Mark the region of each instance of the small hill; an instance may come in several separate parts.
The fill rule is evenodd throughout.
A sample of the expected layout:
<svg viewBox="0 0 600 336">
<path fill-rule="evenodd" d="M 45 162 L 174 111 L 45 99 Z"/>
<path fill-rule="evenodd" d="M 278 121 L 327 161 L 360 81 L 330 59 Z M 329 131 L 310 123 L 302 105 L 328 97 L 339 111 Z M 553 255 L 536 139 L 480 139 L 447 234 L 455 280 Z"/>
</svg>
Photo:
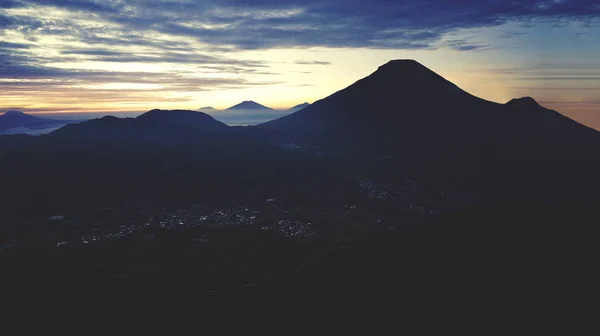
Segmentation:
<svg viewBox="0 0 600 336">
<path fill-rule="evenodd" d="M 138 116 L 136 119 L 147 121 L 169 122 L 171 123 L 193 127 L 204 131 L 213 132 L 219 132 L 226 131 L 229 127 L 225 124 L 216 120 L 211 116 L 202 112 L 186 110 L 163 110 L 155 109 Z"/>
</svg>

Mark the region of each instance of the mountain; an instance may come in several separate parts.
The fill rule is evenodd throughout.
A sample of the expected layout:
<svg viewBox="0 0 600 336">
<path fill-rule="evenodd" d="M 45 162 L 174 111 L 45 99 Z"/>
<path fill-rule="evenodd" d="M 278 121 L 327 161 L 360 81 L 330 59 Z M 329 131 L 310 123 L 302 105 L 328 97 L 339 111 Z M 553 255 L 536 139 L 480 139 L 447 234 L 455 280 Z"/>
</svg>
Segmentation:
<svg viewBox="0 0 600 336">
<path fill-rule="evenodd" d="M 253 101 L 243 101 L 243 102 L 228 108 L 224 111 L 234 111 L 243 110 L 248 111 L 253 110 L 251 111 L 266 110 L 270 111 L 274 110 L 270 108 L 260 104 Z"/>
<path fill-rule="evenodd" d="M 395 204 L 415 205 L 430 202 L 439 207 L 457 200 L 494 202 L 524 200 L 597 199 L 600 139 L 599 133 L 540 105 L 529 96 L 501 104 L 477 98 L 415 61 L 399 60 L 382 65 L 371 75 L 332 95 L 287 116 L 253 127 L 230 127 L 201 112 L 180 110 L 152 110 L 136 118 L 107 117 L 67 126 L 38 138 L 0 136 L 0 175 L 9 174 L 13 177 L 3 185 L 2 200 L 20 205 L 79 202 L 78 195 L 84 193 L 90 198 L 118 200 L 127 195 L 185 201 L 246 197 L 255 198 L 307 197 L 310 191 L 318 195 L 329 195 L 331 183 L 339 180 L 353 181 L 350 189 L 374 199 L 390 199 Z M 230 113 L 254 107 L 260 111 L 273 111 L 248 100 L 229 109 Z M 65 191 L 51 198 L 51 190 Z M 336 196 L 352 198 L 346 191 Z M 24 118 L 15 112 L 7 116 Z"/>
<path fill-rule="evenodd" d="M 175 204 L 253 201 L 275 198 L 280 199 L 299 197 L 305 198 L 322 192 L 335 181 L 325 167 L 301 154 L 286 151 L 259 139 L 229 132 L 227 126 L 200 112 L 152 110 L 136 118 L 119 118 L 110 116 L 69 125 L 48 134 L 37 137 L 25 136 L 0 136 L 0 175 L 12 177 L 3 181 L 0 205 L 3 213 L 26 213 L 25 209 L 35 209 L 36 213 L 50 213 L 54 211 L 77 211 L 96 207 L 100 204 L 121 204 L 126 200 Z"/>
<path fill-rule="evenodd" d="M 531 98 L 516 99 L 504 104 L 494 103 L 471 95 L 414 60 L 394 60 L 380 67 L 374 73 L 344 89 L 293 114 L 257 126 L 247 131 L 278 144 L 328 156 L 359 176 L 380 177 L 399 183 L 407 177 L 438 185 L 448 185 L 468 192 L 476 198 L 497 199 L 564 197 L 586 197 L 594 194 L 600 184 L 599 177 L 594 171 L 600 168 L 597 154 L 600 149 L 600 133 L 539 105 Z"/>
<path fill-rule="evenodd" d="M 205 113 L 201 112 L 185 110 L 163 110 L 155 109 L 138 116 L 137 119 L 147 121 L 166 122 L 193 127 L 204 131 L 215 132 L 219 132 L 226 131 L 229 127 L 225 124 L 216 120 L 211 116 Z"/>
<path fill-rule="evenodd" d="M 197 110 L 204 113 L 211 113 L 220 111 L 210 106 L 206 106 L 201 108 Z"/>
<path fill-rule="evenodd" d="M 243 102 L 224 110 L 227 111 L 245 110 L 250 111 L 258 110 L 269 111 L 275 111 L 275 110 L 265 106 L 257 103 L 253 101 L 245 101 Z M 284 111 L 284 112 L 291 113 L 296 112 L 310 105 L 309 103 L 305 102 L 294 106 Z M 215 112 L 222 111 L 209 106 L 198 109 L 198 111 L 209 114 Z"/>
<path fill-rule="evenodd" d="M 287 110 L 286 112 L 291 113 L 296 112 L 303 109 L 311 104 L 307 103 L 306 101 L 305 103 L 299 104 Z"/>
<path fill-rule="evenodd" d="M 31 129 L 41 129 L 61 126 L 72 122 L 74 121 L 66 121 L 56 120 L 41 118 L 26 114 L 20 111 L 10 110 L 0 116 L 0 132 L 18 128 Z"/>
</svg>

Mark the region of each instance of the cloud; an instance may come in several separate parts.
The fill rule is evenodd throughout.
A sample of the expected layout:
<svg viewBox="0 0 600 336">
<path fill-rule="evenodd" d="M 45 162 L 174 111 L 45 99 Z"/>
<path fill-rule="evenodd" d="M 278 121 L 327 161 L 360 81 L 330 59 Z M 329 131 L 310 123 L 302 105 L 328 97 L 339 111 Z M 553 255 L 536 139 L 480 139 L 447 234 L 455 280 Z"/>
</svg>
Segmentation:
<svg viewBox="0 0 600 336">
<path fill-rule="evenodd" d="M 458 51 L 474 51 L 476 50 L 480 51 L 493 49 L 490 46 L 476 43 L 468 41 L 467 39 L 453 39 L 451 40 L 445 41 L 443 45 L 444 45 Z"/>
<path fill-rule="evenodd" d="M 67 106 L 71 109 L 97 104 L 107 104 L 129 110 L 133 108 L 150 108 L 158 100 L 164 103 L 183 103 L 194 100 L 194 93 L 220 90 L 241 89 L 251 87 L 261 87 L 283 83 L 279 81 L 253 80 L 239 76 L 228 76 L 219 72 L 215 75 L 206 76 L 199 72 L 176 71 L 160 72 L 85 70 L 54 67 L 36 63 L 36 59 L 18 52 L 23 46 L 12 44 L 5 44 L 10 49 L 0 49 L 0 100 L 7 104 L 23 106 L 32 100 L 42 102 L 47 106 Z M 265 75 L 264 65 L 258 62 L 238 61 L 213 57 L 204 58 L 206 70 L 223 70 Z M 95 58 L 106 57 L 122 57 L 124 61 L 131 60 L 127 54 L 103 49 L 84 49 L 67 51 L 63 54 Z M 179 62 L 183 60 L 163 58 L 164 61 Z M 214 63 L 223 65 L 209 65 Z"/>
<path fill-rule="evenodd" d="M 518 78 L 518 79 L 530 81 L 596 81 L 600 82 L 600 76 L 589 76 L 585 75 L 577 76 L 549 76 L 546 75 L 542 76 L 526 76 Z"/>
<path fill-rule="evenodd" d="M 321 61 L 310 61 L 298 60 L 293 63 L 300 65 L 329 65 L 333 64 L 331 62 Z"/>
<path fill-rule="evenodd" d="M 263 61 L 250 61 L 238 60 L 222 57 L 217 57 L 209 55 L 192 52 L 185 53 L 181 52 L 151 52 L 132 54 L 131 52 L 100 49 L 72 49 L 62 51 L 61 54 L 68 55 L 88 56 L 84 60 L 93 61 L 110 62 L 129 63 L 133 62 L 144 63 L 174 63 L 181 64 L 214 65 L 212 66 L 204 66 L 203 69 L 236 70 L 233 72 L 257 72 L 256 68 L 269 68 Z M 230 67 L 222 66 L 226 65 Z"/>
<path fill-rule="evenodd" d="M 106 1 L 98 0 L 100 1 L 84 0 L 25 0 L 20 3 L 26 6 L 32 4 L 43 6 L 48 6 L 73 10 L 76 11 L 87 11 L 97 13 L 118 13 L 122 5 L 119 5 L 118 2 L 112 1 Z M 19 2 L 13 1 L 9 1 L 13 7 L 18 7 Z"/>
<path fill-rule="evenodd" d="M 304 0 L 283 0 L 279 1 L 259 0 L 250 2 L 241 0 L 216 0 L 204 2 L 150 0 L 146 1 L 24 0 L 22 6 L 40 5 L 92 13 L 104 20 L 118 24 L 126 31 L 152 31 L 174 36 L 183 36 L 216 46 L 229 46 L 239 49 L 253 50 L 280 47 L 305 47 L 309 46 L 390 48 L 397 49 L 425 49 L 441 47 L 437 44 L 444 35 L 457 29 L 496 26 L 512 20 L 527 22 L 536 18 L 556 20 L 558 25 L 569 19 L 591 20 L 600 16 L 600 10 L 596 0 L 537 0 L 533 1 L 465 0 L 461 1 L 449 0 L 397 1 L 377 0 L 367 2 L 360 0 L 332 0 L 328 1 Z M 457 50 L 478 50 L 482 48 L 471 46 L 459 46 Z M 15 7 L 15 2 L 11 1 L 8 6 Z"/>
<path fill-rule="evenodd" d="M 30 47 L 30 45 L 28 44 L 18 43 L 14 43 L 10 42 L 0 41 L 0 49 L 25 49 Z"/>
<path fill-rule="evenodd" d="M 203 19 L 207 23 L 227 23 L 226 26 L 209 29 L 204 27 L 196 28 L 173 22 L 157 25 L 157 29 L 174 35 L 194 36 L 203 42 L 231 44 L 240 49 L 256 49 L 286 46 L 372 47 L 376 48 L 419 49 L 435 48 L 443 35 L 457 29 L 499 25 L 510 20 L 541 18 L 559 19 L 577 17 L 585 18 L 599 15 L 598 10 L 591 6 L 593 1 L 527 1 L 515 2 L 495 1 L 466 1 L 426 0 L 418 2 L 360 1 L 352 0 L 319 2 L 313 1 L 284 1 L 277 4 L 270 1 L 258 1 L 259 5 L 271 6 L 272 10 L 290 8 L 303 8 L 289 16 L 273 16 L 259 8 L 246 8 L 240 5 L 237 16 L 225 11 L 227 15 L 217 12 L 207 14 Z M 461 50 L 473 50 L 478 48 L 462 46 Z"/>
<path fill-rule="evenodd" d="M 509 39 L 517 37 L 523 35 L 527 34 L 526 32 L 512 31 L 505 31 L 498 34 L 498 37 L 502 39 Z"/>
<path fill-rule="evenodd" d="M 538 87 L 523 87 L 515 86 L 511 88 L 527 92 L 536 91 L 547 91 L 554 92 L 552 91 L 564 92 L 571 91 L 576 92 L 580 92 L 588 93 L 586 92 L 600 93 L 600 88 L 594 87 Z"/>
<path fill-rule="evenodd" d="M 97 49 L 78 49 L 74 50 L 67 50 L 61 51 L 61 54 L 68 55 L 78 55 L 99 56 L 121 56 L 125 54 L 126 53 L 111 50 Z"/>
</svg>

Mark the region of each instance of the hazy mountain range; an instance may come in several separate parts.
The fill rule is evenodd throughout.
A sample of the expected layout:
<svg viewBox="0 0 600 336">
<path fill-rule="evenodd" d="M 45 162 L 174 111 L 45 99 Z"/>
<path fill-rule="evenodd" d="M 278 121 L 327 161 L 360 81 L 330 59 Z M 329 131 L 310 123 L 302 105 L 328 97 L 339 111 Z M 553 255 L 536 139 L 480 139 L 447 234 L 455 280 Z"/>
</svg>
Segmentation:
<svg viewBox="0 0 600 336">
<path fill-rule="evenodd" d="M 198 111 L 209 114 L 221 121 L 233 126 L 238 126 L 255 125 L 287 115 L 298 111 L 310 105 L 309 103 L 303 103 L 286 110 L 277 110 L 263 105 L 253 101 L 245 101 L 220 111 L 209 106 L 200 108 Z"/>
<path fill-rule="evenodd" d="M 0 135 L 5 134 L 21 134 L 38 135 L 48 133 L 68 124 L 96 118 L 101 113 L 77 113 L 73 114 L 55 113 L 48 114 L 49 117 L 42 118 L 15 110 L 10 110 L 0 115 Z M 208 114 L 232 126 L 242 126 L 258 124 L 267 121 L 295 112 L 311 104 L 306 103 L 300 104 L 286 110 L 277 110 L 264 106 L 253 101 L 245 101 L 224 110 L 218 110 L 209 106 L 200 108 L 198 111 Z M 113 113 L 113 116 L 136 116 L 142 113 Z"/>
<path fill-rule="evenodd" d="M 23 112 L 15 110 L 9 110 L 0 116 L 0 134 L 29 134 L 33 135 L 47 133 L 75 121 L 57 120 L 37 117 L 23 113 Z"/>
<path fill-rule="evenodd" d="M 310 105 L 310 104 L 306 102 L 285 110 L 278 110 L 271 108 L 250 100 L 251 101 L 244 101 L 240 103 L 230 107 L 223 110 L 219 110 L 214 108 L 210 106 L 203 107 L 197 110 L 206 113 L 211 113 L 223 111 L 277 111 L 285 113 L 285 112 L 289 113 L 296 112 Z"/>
</svg>

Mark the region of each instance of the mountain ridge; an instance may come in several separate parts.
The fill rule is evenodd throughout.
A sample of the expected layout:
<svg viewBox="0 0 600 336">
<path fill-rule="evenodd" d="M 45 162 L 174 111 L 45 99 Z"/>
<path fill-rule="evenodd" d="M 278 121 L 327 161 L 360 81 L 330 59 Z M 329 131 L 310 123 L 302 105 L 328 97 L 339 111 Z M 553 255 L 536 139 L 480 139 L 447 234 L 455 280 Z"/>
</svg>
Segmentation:
<svg viewBox="0 0 600 336">
<path fill-rule="evenodd" d="M 137 117 L 136 119 L 169 122 L 177 124 L 189 126 L 205 131 L 215 132 L 226 131 L 229 126 L 217 120 L 208 114 L 199 111 L 183 110 L 169 110 L 153 109 Z"/>
</svg>

